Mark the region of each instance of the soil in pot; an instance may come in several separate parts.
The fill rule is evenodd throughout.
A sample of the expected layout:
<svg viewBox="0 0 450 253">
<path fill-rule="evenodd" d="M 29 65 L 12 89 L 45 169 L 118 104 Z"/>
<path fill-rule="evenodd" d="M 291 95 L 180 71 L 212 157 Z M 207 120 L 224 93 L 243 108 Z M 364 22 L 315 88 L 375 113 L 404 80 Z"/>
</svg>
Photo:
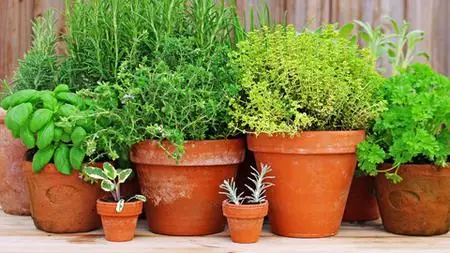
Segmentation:
<svg viewBox="0 0 450 253">
<path fill-rule="evenodd" d="M 149 228 L 152 232 L 170 235 L 203 235 L 217 233 L 224 230 L 225 220 L 222 214 L 222 201 L 226 198 L 218 193 L 218 187 L 224 180 L 235 176 L 239 164 L 243 161 L 245 153 L 245 145 L 243 139 L 232 139 L 228 140 L 196 141 L 188 141 L 185 145 L 185 152 L 181 160 L 177 162 L 167 156 L 166 152 L 161 148 L 157 141 L 145 141 L 133 146 L 130 156 L 136 167 L 141 187 L 141 191 L 147 198 L 145 210 Z M 166 149 L 173 150 L 173 146 L 167 145 Z"/>
<path fill-rule="evenodd" d="M 2 109 L 0 109 L 0 208 L 6 213 L 14 215 L 30 215 L 30 206 L 25 175 L 21 167 L 27 149 L 19 139 L 14 139 L 10 132 L 4 124 L 4 119 L 6 112 Z"/>
<path fill-rule="evenodd" d="M 109 241 L 118 242 L 130 241 L 134 238 L 138 217 L 141 214 L 143 206 L 143 202 L 141 201 L 126 202 L 122 211 L 117 213 L 116 208 L 117 202 L 112 201 L 104 199 L 102 200 L 98 199 L 97 202 L 97 211 L 101 218 L 103 228 L 105 235 L 105 239 Z"/>
<path fill-rule="evenodd" d="M 434 165 L 416 164 L 406 164 L 401 166 L 397 173 L 404 179 L 401 183 L 394 184 L 387 180 L 384 174 L 379 174 L 376 179 L 377 198 L 384 227 L 388 232 L 405 235 L 416 235 L 425 236 L 445 234 L 449 231 L 450 219 L 450 167 L 440 168 Z M 384 169 L 391 168 L 392 164 L 382 164 L 379 169 Z"/>
<path fill-rule="evenodd" d="M 267 200 L 264 204 L 244 205 L 237 205 L 229 203 L 226 199 L 223 202 L 223 215 L 227 217 L 228 225 L 229 230 L 232 241 L 238 243 L 254 243 L 259 240 L 265 216 L 267 215 L 269 206 Z"/>
<path fill-rule="evenodd" d="M 331 236 L 337 233 L 341 223 L 348 194 L 356 165 L 356 145 L 364 139 L 364 131 L 311 131 L 302 133 L 293 137 L 280 135 L 269 136 L 264 134 L 258 136 L 248 135 L 247 140 L 249 149 L 254 151 L 257 165 L 261 167 L 261 163 L 270 165 L 272 169 L 271 173 L 276 179 L 276 187 L 270 188 L 267 193 L 267 198 L 270 203 L 269 216 L 272 232 L 281 236 L 311 238 Z"/>
<path fill-rule="evenodd" d="M 373 177 L 362 175 L 364 176 L 355 176 L 352 182 L 343 217 L 343 221 L 350 222 L 358 221 L 359 222 L 365 221 L 376 220 L 380 218 L 378 207 L 375 191 L 375 181 Z"/>
<path fill-rule="evenodd" d="M 22 164 L 26 174 L 30 199 L 30 204 L 31 214 L 36 228 L 47 232 L 58 233 L 71 233 L 91 231 L 99 228 L 101 224 L 100 219 L 96 211 L 96 201 L 100 196 L 102 192 L 98 184 L 91 184 L 83 181 L 79 176 L 78 172 L 74 170 L 71 175 L 64 175 L 59 173 L 54 164 L 47 164 L 40 173 L 33 173 L 31 162 L 26 161 Z"/>
</svg>

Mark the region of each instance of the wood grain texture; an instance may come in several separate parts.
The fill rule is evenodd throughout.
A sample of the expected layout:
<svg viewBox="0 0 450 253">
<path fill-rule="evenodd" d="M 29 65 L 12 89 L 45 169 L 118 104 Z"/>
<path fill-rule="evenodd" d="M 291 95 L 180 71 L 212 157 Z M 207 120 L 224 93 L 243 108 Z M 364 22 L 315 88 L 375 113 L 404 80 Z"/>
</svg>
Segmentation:
<svg viewBox="0 0 450 253">
<path fill-rule="evenodd" d="M 384 15 L 390 15 L 398 21 L 405 19 L 412 23 L 412 29 L 420 29 L 425 31 L 426 40 L 419 47 L 431 54 L 431 65 L 442 74 L 450 75 L 450 21 L 448 16 L 450 12 L 450 0 L 444 0 L 237 0 L 239 14 L 245 18 L 246 27 L 250 26 L 250 9 L 265 2 L 270 7 L 272 18 L 277 22 L 282 22 L 286 17 L 287 23 L 292 23 L 300 30 L 306 26 L 313 29 L 321 24 L 330 23 L 341 23 L 350 22 L 354 19 L 359 19 L 376 25 L 383 21 Z M 31 32 L 31 20 L 35 17 L 41 15 L 49 7 L 59 9 L 58 22 L 58 28 L 62 33 L 64 29 L 64 21 L 61 14 L 64 7 L 62 0 L 0 0 L 0 79 L 5 78 L 10 79 L 19 59 L 23 56 L 30 44 Z"/>
<path fill-rule="evenodd" d="M 437 253 L 447 252 L 450 247 L 450 234 L 433 237 L 411 237 L 394 235 L 383 231 L 379 222 L 370 222 L 366 224 L 343 224 L 339 233 L 334 237 L 318 239 L 304 239 L 280 237 L 269 232 L 269 226 L 266 224 L 260 240 L 257 244 L 236 244 L 231 242 L 228 232 L 224 232 L 208 236 L 196 237 L 175 237 L 159 235 L 148 232 L 145 222 L 140 220 L 135 238 L 132 242 L 118 243 L 113 243 L 105 241 L 101 230 L 88 233 L 57 235 L 36 230 L 30 217 L 10 216 L 0 211 L 0 252 L 4 253 L 27 252 L 57 253 L 80 252 L 86 253 L 93 252 L 105 253 L 124 252 L 256 252 L 306 252 L 310 253 L 323 252 L 370 253 L 374 252 Z"/>
</svg>

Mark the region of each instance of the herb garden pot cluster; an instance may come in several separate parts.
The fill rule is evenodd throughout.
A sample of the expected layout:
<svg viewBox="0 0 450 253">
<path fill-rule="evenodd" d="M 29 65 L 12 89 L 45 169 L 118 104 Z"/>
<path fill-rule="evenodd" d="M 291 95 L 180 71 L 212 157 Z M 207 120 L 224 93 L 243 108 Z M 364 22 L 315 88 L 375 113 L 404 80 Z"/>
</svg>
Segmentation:
<svg viewBox="0 0 450 253">
<path fill-rule="evenodd" d="M 257 164 L 270 164 L 273 170 L 273 174 L 277 179 L 277 186 L 267 192 L 267 196 L 270 203 L 270 213 L 269 217 L 272 230 L 275 234 L 292 237 L 322 237 L 335 235 L 339 229 L 356 164 L 356 145 L 364 139 L 364 131 L 306 131 L 292 137 L 280 135 L 269 136 L 264 134 L 257 136 L 250 134 L 247 138 L 249 149 L 255 152 Z"/>
<path fill-rule="evenodd" d="M 20 140 L 15 140 L 4 124 L 4 119 L 7 113 L 2 109 L 0 109 L 0 208 L 6 213 L 16 215 L 30 215 L 28 192 L 27 192 L 25 175 L 21 168 L 21 164 L 24 158 L 27 149 Z"/>
<path fill-rule="evenodd" d="M 178 162 L 168 157 L 166 151 L 162 149 L 158 141 L 145 141 L 133 146 L 130 156 L 136 167 L 142 191 L 148 200 L 146 207 L 146 215 L 149 227 L 152 232 L 170 235 L 205 235 L 220 232 L 224 229 L 225 221 L 221 213 L 221 205 L 224 198 L 217 194 L 217 186 L 225 179 L 235 176 L 239 164 L 243 161 L 245 153 L 245 145 L 243 139 L 232 139 L 228 140 L 196 141 L 187 141 L 184 146 L 185 152 L 182 159 Z M 171 151 L 174 147 L 169 144 L 164 147 Z"/>
</svg>

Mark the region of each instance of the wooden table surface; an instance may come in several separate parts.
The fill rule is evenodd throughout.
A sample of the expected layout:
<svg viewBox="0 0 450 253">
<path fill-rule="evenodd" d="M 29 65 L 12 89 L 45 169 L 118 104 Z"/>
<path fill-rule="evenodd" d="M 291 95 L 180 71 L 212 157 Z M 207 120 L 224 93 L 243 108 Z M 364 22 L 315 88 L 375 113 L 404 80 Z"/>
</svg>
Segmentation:
<svg viewBox="0 0 450 253">
<path fill-rule="evenodd" d="M 266 224 L 260 240 L 257 244 L 236 244 L 231 242 L 227 232 L 201 237 L 176 237 L 159 235 L 148 232 L 145 221 L 140 220 L 135 238 L 132 242 L 114 243 L 105 241 L 101 230 L 86 233 L 74 234 L 51 234 L 40 231 L 35 228 L 30 217 L 11 216 L 0 211 L 0 253 L 13 252 L 36 252 L 49 253 L 56 252 L 60 253 L 75 252 L 87 253 L 92 252 L 131 252 L 135 253 L 148 252 L 268 252 L 331 252 L 335 253 L 342 252 L 350 253 L 355 252 L 361 253 L 376 252 L 403 252 L 407 253 L 418 252 L 429 252 L 450 253 L 450 234 L 432 237 L 410 237 L 391 234 L 384 231 L 380 222 L 371 222 L 364 224 L 354 224 L 344 223 L 338 235 L 329 238 L 315 239 L 303 239 L 279 237 L 269 232 L 269 226 Z"/>
</svg>

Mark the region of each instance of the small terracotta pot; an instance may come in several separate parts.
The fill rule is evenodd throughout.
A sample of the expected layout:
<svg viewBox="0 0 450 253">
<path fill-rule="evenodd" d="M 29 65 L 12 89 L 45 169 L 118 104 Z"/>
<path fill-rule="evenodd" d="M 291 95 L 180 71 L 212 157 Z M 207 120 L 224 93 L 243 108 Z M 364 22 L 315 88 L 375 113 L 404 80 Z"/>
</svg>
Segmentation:
<svg viewBox="0 0 450 253">
<path fill-rule="evenodd" d="M 133 239 L 135 234 L 136 226 L 139 214 L 141 214 L 143 206 L 142 201 L 126 202 L 123 209 L 120 213 L 116 212 L 116 202 L 106 202 L 99 199 L 97 202 L 97 211 L 101 218 L 106 240 L 114 242 L 118 242 L 129 241 Z"/>
<path fill-rule="evenodd" d="M 30 215 L 29 200 L 25 176 L 23 171 L 21 168 L 21 164 L 24 159 L 25 153 L 27 149 L 19 139 L 14 139 L 10 132 L 4 124 L 4 119 L 6 112 L 0 108 L 0 208 L 6 213 L 14 215 Z"/>
<path fill-rule="evenodd" d="M 221 207 L 224 196 L 218 194 L 219 186 L 224 180 L 235 176 L 238 164 L 244 160 L 245 148 L 243 139 L 233 139 L 229 140 L 195 141 L 186 141 L 185 152 L 181 160 L 177 162 L 167 156 L 166 152 L 159 146 L 158 141 L 145 141 L 133 146 L 130 153 L 131 160 L 135 163 L 142 192 L 148 199 L 145 209 L 149 227 L 152 232 L 170 235 L 203 235 L 217 233 L 224 230 L 225 220 L 222 214 Z M 173 151 L 174 147 L 168 144 L 164 144 L 169 151 Z"/>
<path fill-rule="evenodd" d="M 100 196 L 102 191 L 98 184 L 89 184 L 80 179 L 78 173 L 75 169 L 71 175 L 64 175 L 58 172 L 54 164 L 47 164 L 40 173 L 33 173 L 31 162 L 25 161 L 23 165 L 27 178 L 30 201 L 31 214 L 36 228 L 47 232 L 58 233 L 71 233 L 91 231 L 99 228 L 101 224 L 100 219 L 96 211 L 96 201 Z"/>
<path fill-rule="evenodd" d="M 222 206 L 223 210 L 223 214 L 227 219 L 231 238 L 233 242 L 240 243 L 254 243 L 259 240 L 264 220 L 264 218 L 267 214 L 269 205 L 267 201 L 263 204 L 245 205 L 237 205 L 229 203 L 227 200 L 224 200 Z"/>
<path fill-rule="evenodd" d="M 440 168 L 434 165 L 425 165 L 407 164 L 400 166 L 398 173 L 403 179 L 401 183 L 394 184 L 387 180 L 384 174 L 379 174 L 376 178 L 376 186 L 378 203 L 385 230 L 392 233 L 406 235 L 416 235 L 425 236 L 445 234 L 449 231 L 450 221 L 450 167 Z M 393 166 L 390 164 L 382 164 L 379 169 L 386 169 Z"/>
<path fill-rule="evenodd" d="M 343 221 L 351 222 L 356 221 L 365 221 L 376 220 L 380 218 L 379 211 L 375 191 L 375 181 L 373 177 L 367 176 L 355 176 L 352 182 L 343 217 Z"/>
<path fill-rule="evenodd" d="M 261 167 L 261 163 L 270 165 L 272 169 L 271 175 L 275 177 L 276 186 L 268 189 L 267 198 L 270 203 L 269 216 L 272 232 L 279 235 L 293 237 L 313 238 L 331 236 L 337 233 L 341 223 L 348 194 L 356 165 L 356 145 L 362 141 L 365 136 L 364 131 L 307 131 L 293 137 L 278 135 L 269 136 L 264 134 L 257 136 L 250 134 L 247 138 L 249 150 L 254 151 L 257 165 Z"/>
</svg>

